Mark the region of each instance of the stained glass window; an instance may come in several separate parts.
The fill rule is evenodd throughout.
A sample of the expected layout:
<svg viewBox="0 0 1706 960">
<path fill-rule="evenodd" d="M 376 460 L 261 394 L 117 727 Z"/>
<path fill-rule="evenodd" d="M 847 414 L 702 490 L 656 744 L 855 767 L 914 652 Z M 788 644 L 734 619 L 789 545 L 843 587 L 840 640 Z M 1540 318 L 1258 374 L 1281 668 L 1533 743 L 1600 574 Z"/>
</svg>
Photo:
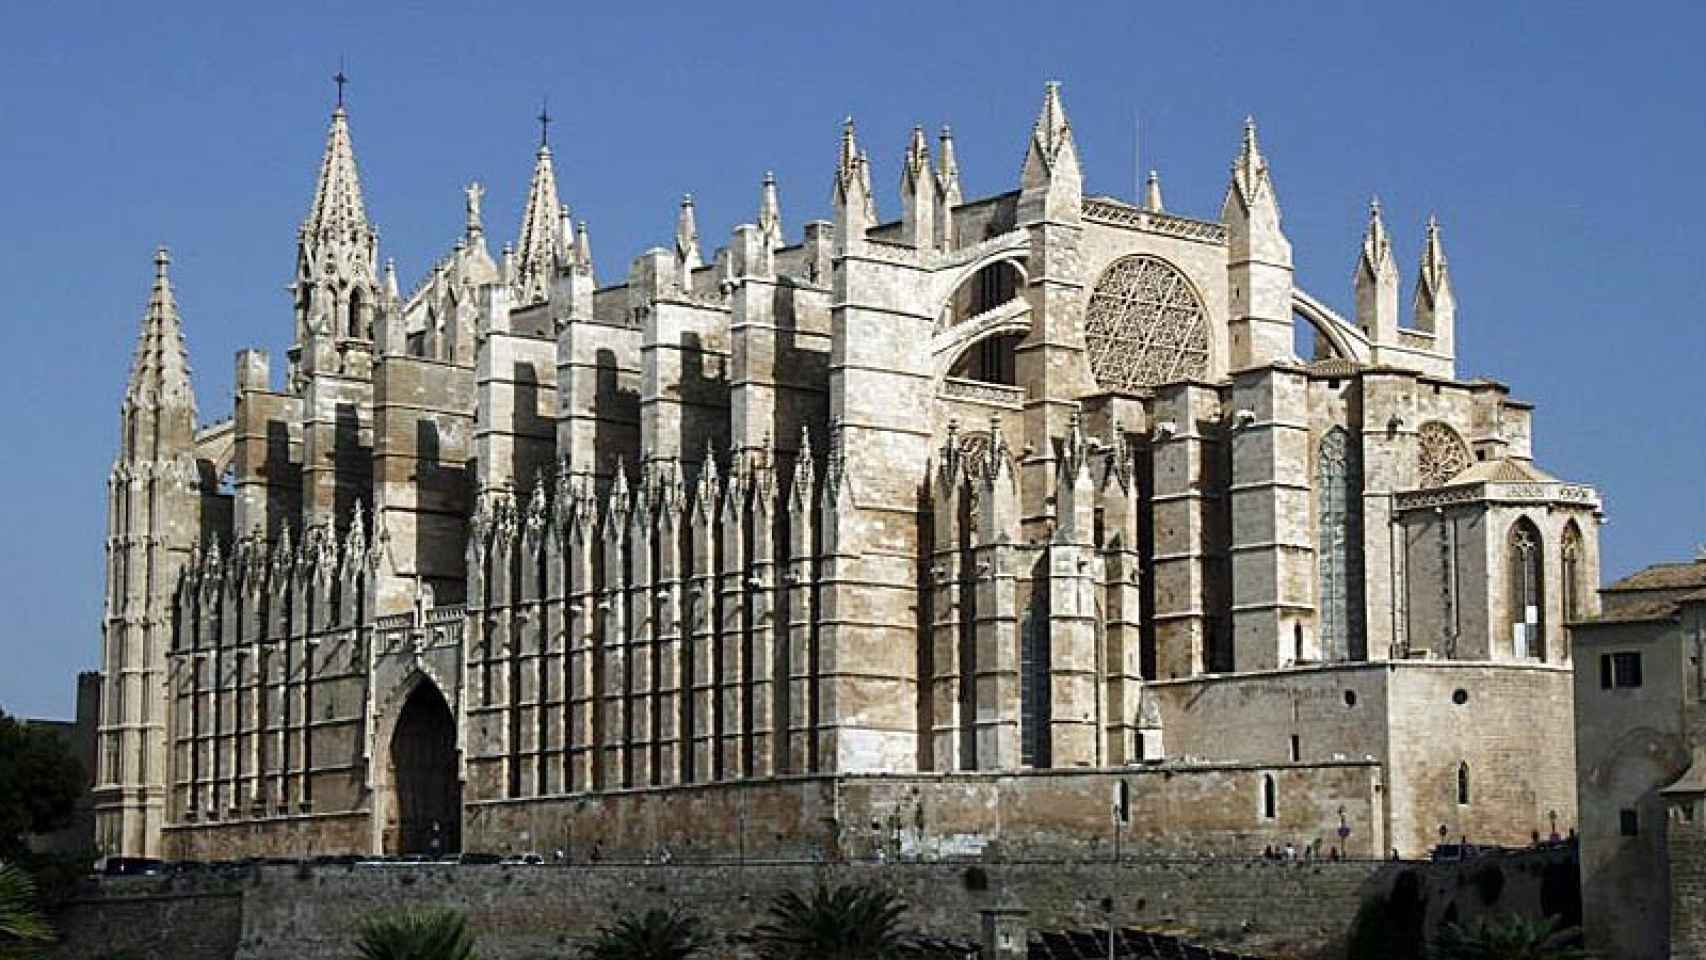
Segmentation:
<svg viewBox="0 0 1706 960">
<path fill-rule="evenodd" d="M 1442 486 L 1471 465 L 1472 460 L 1467 446 L 1455 430 L 1442 422 L 1432 421 L 1422 425 L 1417 433 L 1418 449 L 1418 484 L 1422 488 Z"/>
<path fill-rule="evenodd" d="M 1209 355 L 1208 330 L 1203 305 L 1185 275 L 1164 260 L 1149 256 L 1131 256 L 1116 261 L 1103 274 L 1093 290 L 1086 311 L 1085 332 L 1092 374 L 1105 390 L 1137 392 L 1165 383 L 1207 376 Z"/>
<path fill-rule="evenodd" d="M 1544 627 L 1542 539 L 1537 528 L 1527 519 L 1520 519 L 1511 527 L 1507 548 L 1507 598 L 1513 656 L 1519 659 L 1546 659 Z"/>
<path fill-rule="evenodd" d="M 1317 548 L 1321 656 L 1330 661 L 1361 659 L 1366 655 L 1360 623 L 1360 570 L 1357 547 L 1360 534 L 1356 506 L 1361 486 L 1348 432 L 1342 427 L 1335 426 L 1324 435 L 1318 450 L 1315 487 L 1318 507 Z"/>
</svg>

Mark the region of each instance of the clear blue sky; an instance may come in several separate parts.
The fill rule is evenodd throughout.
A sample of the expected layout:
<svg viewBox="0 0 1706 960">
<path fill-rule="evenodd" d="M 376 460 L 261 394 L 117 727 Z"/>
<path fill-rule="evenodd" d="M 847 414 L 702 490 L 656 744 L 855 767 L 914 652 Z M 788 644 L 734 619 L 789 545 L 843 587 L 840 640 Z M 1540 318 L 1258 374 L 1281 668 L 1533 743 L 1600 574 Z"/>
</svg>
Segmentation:
<svg viewBox="0 0 1706 960">
<path fill-rule="evenodd" d="M 70 715 L 74 672 L 97 663 L 105 479 L 117 441 L 117 412 L 157 243 L 170 244 L 204 421 L 229 414 L 234 350 L 258 344 L 280 358 L 289 336 L 293 236 L 309 202 L 340 54 L 347 58 L 352 127 L 370 213 L 407 288 L 460 232 L 464 182 L 484 181 L 488 232 L 513 237 L 536 140 L 539 97 L 549 94 L 560 186 L 576 217 L 588 219 L 601 278 L 620 277 L 634 254 L 669 239 L 680 194 L 693 192 L 707 249 L 753 217 L 762 172 L 775 170 L 790 235 L 807 219 L 827 216 L 839 120 L 851 112 L 873 160 L 881 214 L 898 214 L 899 155 L 911 125 L 953 123 L 968 197 L 1013 188 L 1044 80 L 1060 79 L 1092 192 L 1132 195 L 1133 116 L 1142 115 L 1142 165 L 1160 168 L 1170 209 L 1216 217 L 1244 115 L 1257 116 L 1304 288 L 1349 313 L 1351 269 L 1371 193 L 1384 201 L 1409 298 L 1425 215 L 1440 215 L 1458 296 L 1460 371 L 1499 378 L 1538 406 L 1535 451 L 1545 470 L 1597 485 L 1607 501 L 1603 568 L 1608 580 L 1654 560 L 1687 558 L 1706 536 L 1702 286 L 1706 72 L 1698 47 L 1706 22 L 1698 4 L 1529 4 L 1031 3 L 605 4 L 551 3 L 457 4 L 450 13 L 367 4 L 207 4 L 14 4 L 0 33 L 0 219 L 12 240 L 0 261 L 7 465 L 0 483 L 6 549 L 0 560 L 0 708 L 27 715 Z"/>
</svg>

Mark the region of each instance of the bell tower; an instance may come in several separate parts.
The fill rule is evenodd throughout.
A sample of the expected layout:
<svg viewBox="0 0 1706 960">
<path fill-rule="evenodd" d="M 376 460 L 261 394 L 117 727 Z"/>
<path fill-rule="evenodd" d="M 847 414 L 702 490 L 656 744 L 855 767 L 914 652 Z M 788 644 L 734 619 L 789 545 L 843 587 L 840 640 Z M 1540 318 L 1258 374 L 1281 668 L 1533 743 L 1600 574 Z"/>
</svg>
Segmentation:
<svg viewBox="0 0 1706 960">
<path fill-rule="evenodd" d="M 292 389 L 299 388 L 303 376 L 317 372 L 346 373 L 355 376 L 367 376 L 371 363 L 374 318 L 380 301 L 376 232 L 367 219 L 342 91 L 347 80 L 341 71 L 337 74 L 338 94 L 311 208 L 298 234 L 296 271 L 292 287 L 295 310 L 294 340 L 289 352 Z"/>
<path fill-rule="evenodd" d="M 173 600 L 179 577 L 200 537 L 200 482 L 194 458 L 196 409 L 179 314 L 168 275 L 170 256 L 163 247 L 155 254 L 155 276 L 122 406 L 119 454 L 109 476 L 106 585 L 103 621 L 98 767 L 95 773 L 96 843 L 104 854 L 158 857 L 165 810 L 166 652 L 171 643 Z"/>
</svg>

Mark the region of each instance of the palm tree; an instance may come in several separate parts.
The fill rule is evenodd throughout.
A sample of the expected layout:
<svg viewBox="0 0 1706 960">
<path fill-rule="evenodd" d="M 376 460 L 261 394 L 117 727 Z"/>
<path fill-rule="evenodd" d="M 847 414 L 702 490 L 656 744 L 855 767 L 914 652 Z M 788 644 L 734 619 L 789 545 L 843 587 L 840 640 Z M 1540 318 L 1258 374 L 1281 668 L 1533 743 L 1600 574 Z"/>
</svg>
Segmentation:
<svg viewBox="0 0 1706 960">
<path fill-rule="evenodd" d="M 1471 930 L 1454 923 L 1445 925 L 1430 952 L 1431 960 L 1585 960 L 1592 955 L 1579 946 L 1581 930 L 1575 927 L 1560 928 L 1561 918 L 1555 916 L 1540 921 L 1513 914 L 1481 919 Z"/>
<path fill-rule="evenodd" d="M 699 918 L 676 911 L 653 909 L 641 914 L 623 914 L 609 925 L 601 927 L 593 939 L 581 947 L 580 953 L 584 960 L 687 960 L 710 946 L 711 938 Z"/>
<path fill-rule="evenodd" d="M 35 956 L 35 946 L 52 942 L 55 938 L 53 930 L 42 915 L 36 903 L 34 881 L 27 873 L 12 864 L 0 864 L 0 960 Z"/>
<path fill-rule="evenodd" d="M 899 923 L 907 908 L 890 892 L 874 885 L 850 884 L 829 888 L 820 884 L 808 899 L 791 890 L 776 897 L 768 907 L 768 919 L 753 931 L 760 954 L 769 960 L 887 960 L 912 953 L 913 934 Z"/>
<path fill-rule="evenodd" d="M 360 960 L 475 960 L 475 938 L 468 929 L 466 917 L 457 911 L 442 909 L 419 911 L 412 910 L 374 915 L 362 923 L 356 944 Z"/>
</svg>

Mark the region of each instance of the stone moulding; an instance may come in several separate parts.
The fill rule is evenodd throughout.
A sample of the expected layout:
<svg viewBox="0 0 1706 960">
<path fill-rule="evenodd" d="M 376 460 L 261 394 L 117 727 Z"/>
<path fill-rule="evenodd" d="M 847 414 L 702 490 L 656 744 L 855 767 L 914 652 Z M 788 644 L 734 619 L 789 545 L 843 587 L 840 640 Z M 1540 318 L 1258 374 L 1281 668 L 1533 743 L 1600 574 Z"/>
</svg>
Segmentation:
<svg viewBox="0 0 1706 960">
<path fill-rule="evenodd" d="M 1087 198 L 1082 202 L 1084 220 L 1106 226 L 1127 229 L 1196 242 L 1223 245 L 1227 242 L 1227 231 L 1223 225 L 1156 211 L 1149 211 L 1107 199 Z"/>
<path fill-rule="evenodd" d="M 1480 502 L 1525 503 L 1545 503 L 1601 509 L 1601 501 L 1592 487 L 1563 483 L 1539 483 L 1486 482 L 1400 493 L 1395 496 L 1394 509 L 1399 512 Z"/>
<path fill-rule="evenodd" d="M 1011 409 L 1022 409 L 1027 394 L 1024 388 L 949 377 L 943 380 L 941 395 L 945 399 L 995 405 Z"/>
</svg>

